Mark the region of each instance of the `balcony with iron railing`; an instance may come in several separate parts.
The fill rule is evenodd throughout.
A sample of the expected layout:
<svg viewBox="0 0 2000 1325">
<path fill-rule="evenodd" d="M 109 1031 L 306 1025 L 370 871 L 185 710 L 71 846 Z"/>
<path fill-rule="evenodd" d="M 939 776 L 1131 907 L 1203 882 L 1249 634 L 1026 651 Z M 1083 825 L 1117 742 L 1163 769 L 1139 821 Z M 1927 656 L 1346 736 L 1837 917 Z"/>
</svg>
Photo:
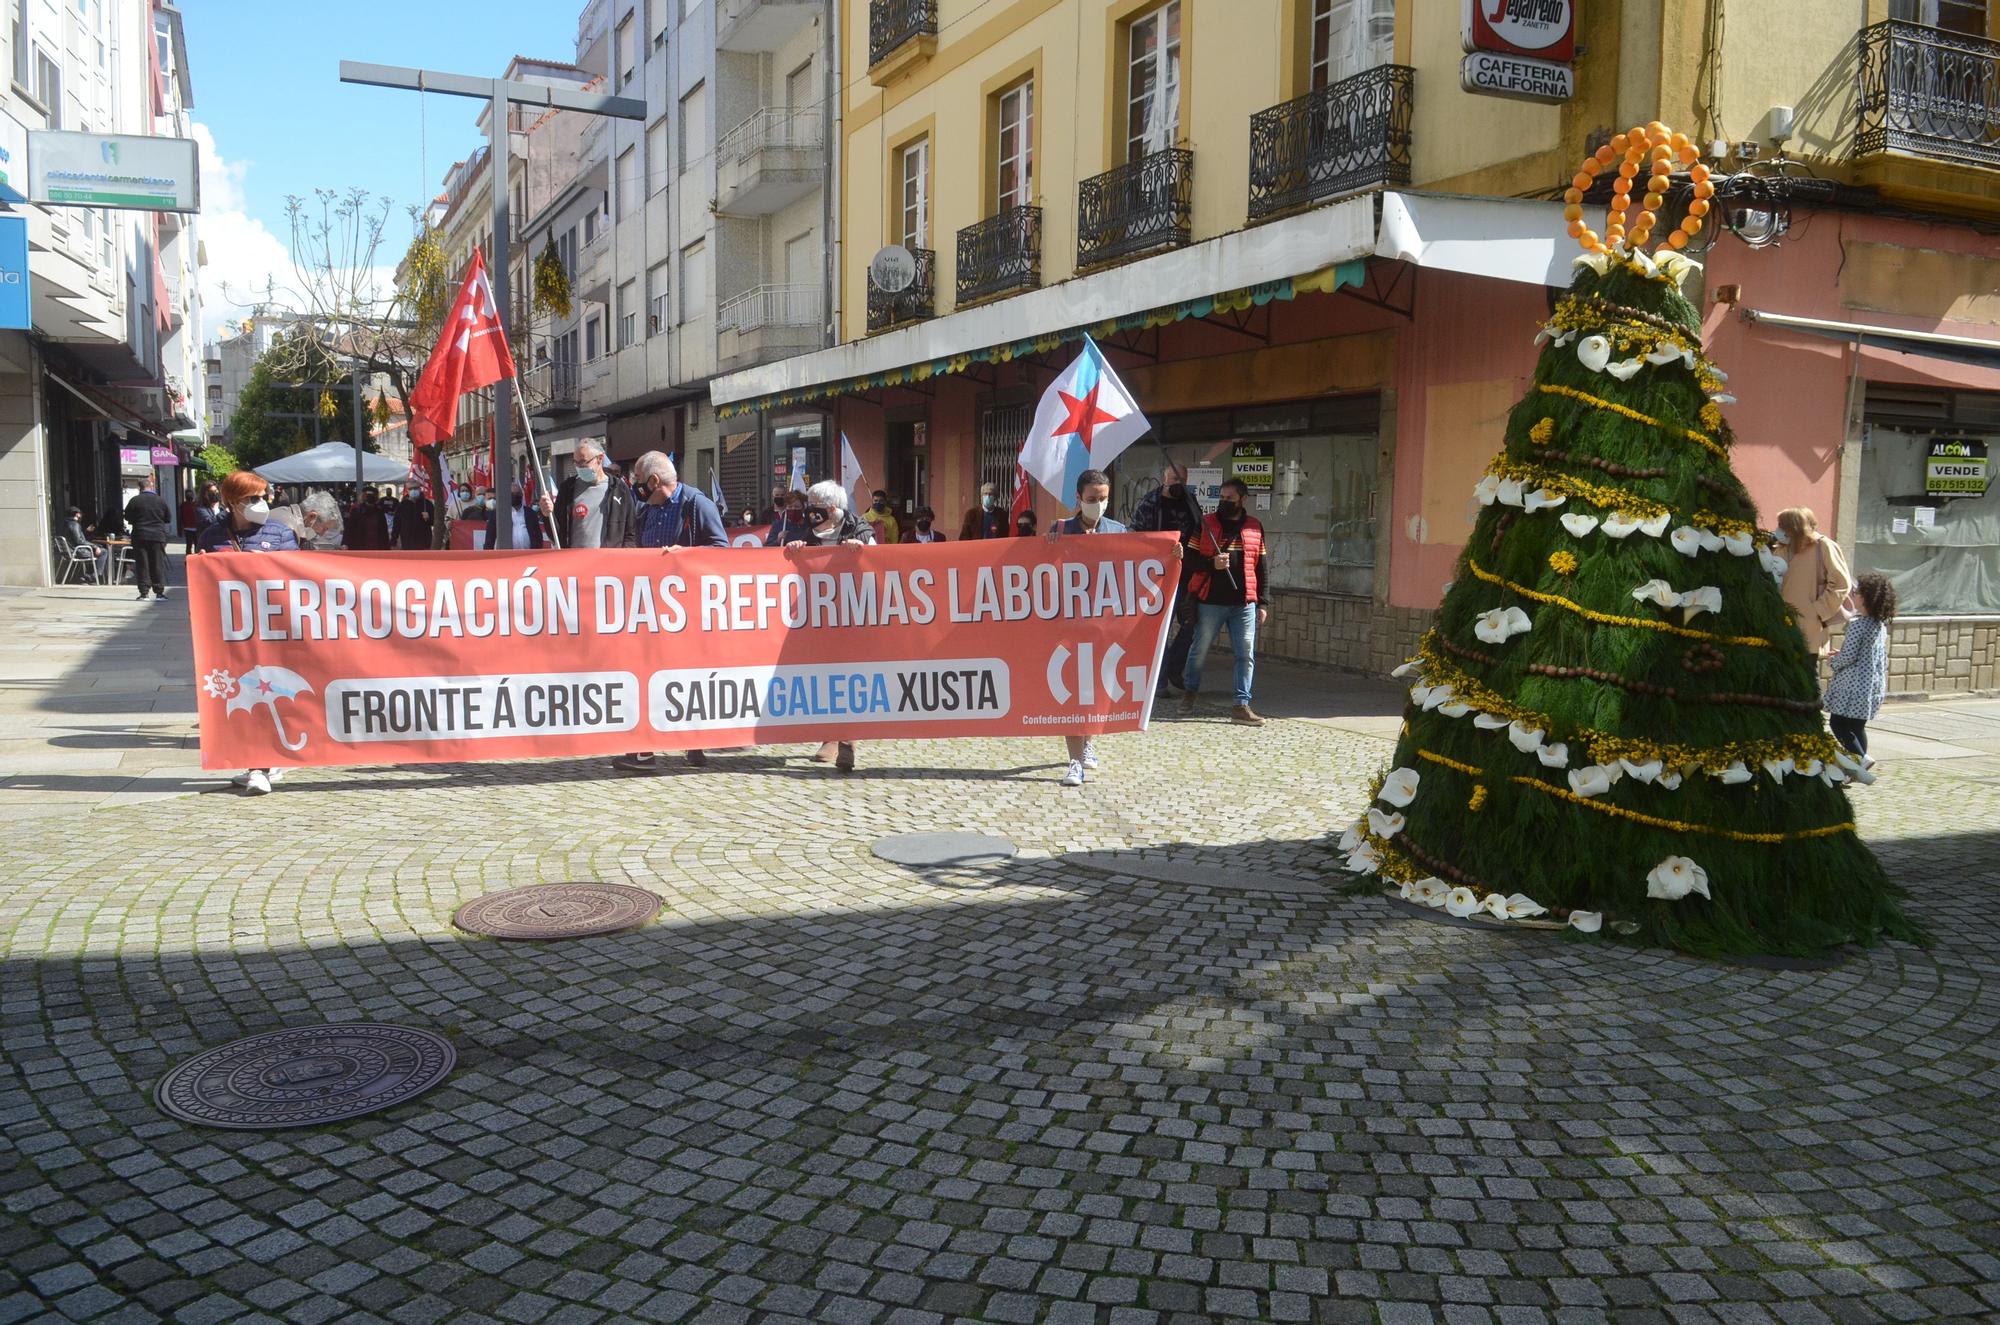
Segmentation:
<svg viewBox="0 0 2000 1325">
<path fill-rule="evenodd" d="M 720 0 L 717 11 L 717 46 L 720 50 L 744 53 L 771 53 L 781 49 L 817 16 L 823 0 Z"/>
<path fill-rule="evenodd" d="M 819 108 L 766 107 L 757 111 L 724 135 L 718 145 L 716 171 L 717 211 L 740 216 L 773 214 L 820 187 L 824 177 L 823 115 Z"/>
<path fill-rule="evenodd" d="M 554 413 L 576 411 L 580 402 L 580 371 L 577 363 L 556 358 L 539 363 L 522 375 L 521 382 L 524 402 L 532 413 Z"/>
<path fill-rule="evenodd" d="M 718 369 L 727 372 L 819 348 L 823 339 L 822 287 L 810 284 L 769 284 L 756 286 L 722 302 L 717 315 Z"/>
<path fill-rule="evenodd" d="M 1139 159 L 1083 181 L 1079 189 L 1077 267 L 1081 271 L 1154 250 L 1184 246 L 1190 241 L 1193 153 L 1183 148 L 1152 151 Z"/>
<path fill-rule="evenodd" d="M 1406 186 L 1410 181 L 1414 69 L 1385 64 L 1252 115 L 1250 129 L 1249 219 L 1259 221 L 1376 188 Z"/>
<path fill-rule="evenodd" d="M 1041 208 L 1024 205 L 1010 208 L 958 231 L 956 255 L 956 303 L 961 307 L 1040 286 Z"/>
<path fill-rule="evenodd" d="M 909 248 L 915 263 L 915 276 L 910 285 L 902 290 L 887 290 L 877 285 L 874 272 L 870 270 L 867 293 L 867 330 L 873 334 L 934 316 L 935 252 L 929 249 Z"/>
<path fill-rule="evenodd" d="M 935 52 L 938 27 L 936 0 L 869 0 L 870 76 L 878 85 L 887 82 Z"/>
<path fill-rule="evenodd" d="M 1913 155 L 1964 165 L 2000 169 L 2000 43 L 1901 20 L 1872 24 L 1860 32 L 1858 124 L 1854 155 L 1859 158 L 1891 154 Z"/>
</svg>

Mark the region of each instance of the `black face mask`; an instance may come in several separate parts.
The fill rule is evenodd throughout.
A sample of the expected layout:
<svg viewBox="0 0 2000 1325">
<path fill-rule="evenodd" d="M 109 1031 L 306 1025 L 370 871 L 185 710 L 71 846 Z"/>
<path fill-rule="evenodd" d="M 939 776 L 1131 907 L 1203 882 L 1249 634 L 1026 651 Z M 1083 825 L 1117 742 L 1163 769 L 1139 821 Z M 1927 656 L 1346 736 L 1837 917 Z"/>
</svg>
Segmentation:
<svg viewBox="0 0 2000 1325">
<path fill-rule="evenodd" d="M 919 530 L 927 532 L 931 529 L 933 522 L 931 519 L 925 518 L 917 520 L 917 526 Z"/>
<path fill-rule="evenodd" d="M 1176 501 L 1184 500 L 1187 492 L 1185 485 L 1179 483 L 1166 486 L 1164 490 L 1167 497 Z"/>
<path fill-rule="evenodd" d="M 878 512 L 887 512 L 889 509 L 889 503 L 885 500 L 878 500 L 873 504 L 873 509 Z"/>
<path fill-rule="evenodd" d="M 1224 520 L 1234 520 L 1240 517 L 1242 510 L 1240 502 L 1230 499 L 1223 499 L 1218 502 L 1217 515 Z"/>
<path fill-rule="evenodd" d="M 512 506 L 517 509 L 523 507 L 524 501 L 522 494 L 513 494 L 511 498 Z"/>
<path fill-rule="evenodd" d="M 834 513 L 830 508 L 818 507 L 809 507 L 803 513 L 805 519 L 809 524 L 817 525 L 833 518 Z"/>
</svg>

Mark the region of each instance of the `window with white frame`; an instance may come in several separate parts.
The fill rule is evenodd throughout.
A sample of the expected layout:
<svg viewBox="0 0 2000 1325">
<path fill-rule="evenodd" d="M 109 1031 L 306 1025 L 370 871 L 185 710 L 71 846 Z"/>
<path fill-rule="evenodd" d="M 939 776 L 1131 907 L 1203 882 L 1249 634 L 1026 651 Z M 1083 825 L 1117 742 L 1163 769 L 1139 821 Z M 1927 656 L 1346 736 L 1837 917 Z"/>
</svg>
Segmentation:
<svg viewBox="0 0 2000 1325">
<path fill-rule="evenodd" d="M 1129 24 L 1128 31 L 1128 60 L 1126 98 L 1126 161 L 1136 161 L 1150 153 L 1172 147 L 1179 136 L 1181 76 L 1180 0 L 1172 0 Z"/>
<path fill-rule="evenodd" d="M 929 140 L 925 136 L 905 145 L 900 152 L 900 179 L 901 191 L 897 242 L 908 248 L 928 248 L 929 196 Z"/>
<path fill-rule="evenodd" d="M 996 204 L 1000 211 L 1029 204 L 1032 200 L 1033 80 L 1028 79 L 1001 93 L 997 98 L 995 155 L 996 171 Z"/>
<path fill-rule="evenodd" d="M 600 316 L 594 312 L 586 318 L 584 342 L 585 362 L 593 362 L 600 357 L 604 349 L 602 322 Z"/>
<path fill-rule="evenodd" d="M 660 335 L 671 325 L 670 294 L 670 263 L 663 261 L 652 266 L 647 273 L 648 336 Z"/>
<path fill-rule="evenodd" d="M 1310 24 L 1311 90 L 1318 90 L 1375 67 L 1390 63 L 1393 57 L 1396 0 L 1313 0 Z"/>
<path fill-rule="evenodd" d="M 619 202 L 619 216 L 626 216 L 635 210 L 642 198 L 642 188 L 637 144 L 622 151 L 617 158 L 617 187 Z"/>
<path fill-rule="evenodd" d="M 709 300 L 708 257 L 704 240 L 698 240 L 683 248 L 680 257 L 680 319 L 683 323 L 705 316 Z"/>
<path fill-rule="evenodd" d="M 708 125 L 705 84 L 698 83 L 680 99 L 678 155 L 678 168 L 684 172 L 708 153 Z"/>
<path fill-rule="evenodd" d="M 616 292 L 617 346 L 621 350 L 637 341 L 637 281 L 626 281 L 619 285 Z"/>
<path fill-rule="evenodd" d="M 578 232 L 576 226 L 570 226 L 558 236 L 556 242 L 557 253 L 566 275 L 573 279 L 576 275 L 577 265 Z"/>
<path fill-rule="evenodd" d="M 663 114 L 647 128 L 645 160 L 646 194 L 650 196 L 664 189 L 670 172 L 668 157 L 668 119 Z"/>
<path fill-rule="evenodd" d="M 621 90 L 629 85 L 636 73 L 638 52 L 636 22 L 634 16 L 629 13 L 616 27 L 616 54 L 618 74 L 618 85 Z"/>
</svg>

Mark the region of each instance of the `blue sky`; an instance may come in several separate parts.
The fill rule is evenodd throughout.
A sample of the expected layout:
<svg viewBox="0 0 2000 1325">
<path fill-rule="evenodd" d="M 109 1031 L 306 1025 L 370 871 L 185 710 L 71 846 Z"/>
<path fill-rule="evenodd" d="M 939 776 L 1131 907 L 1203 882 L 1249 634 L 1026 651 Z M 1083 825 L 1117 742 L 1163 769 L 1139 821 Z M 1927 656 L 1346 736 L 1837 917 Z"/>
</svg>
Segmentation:
<svg viewBox="0 0 2000 1325">
<path fill-rule="evenodd" d="M 384 242 L 384 261 L 393 264 L 410 234 L 400 204 L 420 202 L 437 191 L 445 169 L 483 141 L 474 124 L 481 104 L 469 99 L 346 85 L 337 80 L 341 58 L 422 67 L 481 76 L 499 75 L 513 54 L 570 60 L 580 0 L 182 0 L 203 166 L 202 236 L 211 261 L 203 280 L 208 335 L 239 310 L 230 307 L 271 273 L 283 283 L 289 275 L 286 195 L 358 187 L 394 198 L 400 206 Z M 426 103 L 427 132 L 420 133 L 419 101 Z"/>
</svg>

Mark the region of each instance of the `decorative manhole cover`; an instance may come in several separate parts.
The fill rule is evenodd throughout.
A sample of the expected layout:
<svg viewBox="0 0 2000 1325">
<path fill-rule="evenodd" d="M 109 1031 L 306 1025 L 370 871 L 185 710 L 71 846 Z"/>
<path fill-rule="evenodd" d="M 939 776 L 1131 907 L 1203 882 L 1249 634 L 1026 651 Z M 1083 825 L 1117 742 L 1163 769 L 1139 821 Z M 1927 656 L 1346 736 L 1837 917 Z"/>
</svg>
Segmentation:
<svg viewBox="0 0 2000 1325">
<path fill-rule="evenodd" d="M 155 1088 L 155 1101 L 162 1111 L 183 1121 L 225 1129 L 254 1130 L 313 1126 L 360 1116 L 406 1102 L 440 1083 L 455 1065 L 456 1053 L 449 1041 L 430 1031 L 382 1024 L 342 1023 L 262 1033 L 210 1050 L 172 1069 Z"/>
<path fill-rule="evenodd" d="M 662 908 L 664 900 L 649 891 L 629 885 L 578 882 L 527 886 L 482 896 L 463 905 L 454 913 L 453 923 L 461 929 L 491 937 L 506 939 L 550 939 L 601 935 L 633 928 L 650 921 Z"/>
<path fill-rule="evenodd" d="M 894 835 L 877 840 L 872 847 L 873 855 L 893 863 L 918 867 L 960 867 L 993 864 L 1014 857 L 1018 848 L 1009 840 L 1001 837 L 967 832 L 933 832 Z"/>
</svg>

